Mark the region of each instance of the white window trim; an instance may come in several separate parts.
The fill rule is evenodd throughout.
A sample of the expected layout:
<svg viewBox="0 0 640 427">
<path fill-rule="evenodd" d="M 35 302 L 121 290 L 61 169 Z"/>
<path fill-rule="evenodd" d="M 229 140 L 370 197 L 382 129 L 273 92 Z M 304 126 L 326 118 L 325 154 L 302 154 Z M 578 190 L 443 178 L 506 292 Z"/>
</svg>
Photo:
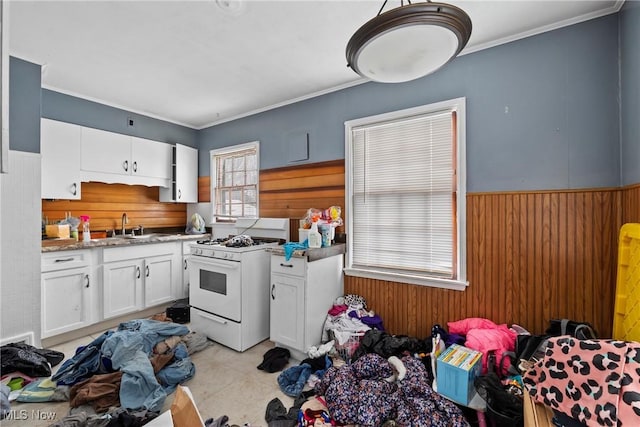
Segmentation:
<svg viewBox="0 0 640 427">
<path fill-rule="evenodd" d="M 256 162 L 258 174 L 260 170 L 260 146 L 259 141 L 254 141 L 250 142 L 244 143 L 217 149 L 210 150 L 210 189 L 211 211 L 211 223 L 216 223 L 216 201 L 217 167 L 217 163 L 215 160 L 215 156 L 228 154 L 249 149 L 255 149 L 256 153 Z M 256 205 L 256 212 L 259 212 L 259 177 L 258 180 L 257 189 L 258 195 Z"/>
<path fill-rule="evenodd" d="M 466 98 L 462 97 L 454 99 L 417 107 L 346 121 L 345 128 L 346 201 L 347 212 L 354 212 L 351 195 L 353 194 L 352 171 L 352 128 L 377 122 L 394 120 L 413 115 L 425 114 L 445 110 L 455 110 L 457 115 L 457 178 L 458 187 L 456 196 L 457 206 L 457 253 L 456 280 L 428 277 L 363 268 L 353 268 L 353 240 L 347 238 L 346 262 L 344 270 L 345 275 L 390 281 L 456 290 L 465 290 L 468 285 L 467 279 L 466 262 L 466 146 Z M 347 236 L 353 235 L 353 219 L 351 215 L 347 215 L 345 224 Z"/>
</svg>

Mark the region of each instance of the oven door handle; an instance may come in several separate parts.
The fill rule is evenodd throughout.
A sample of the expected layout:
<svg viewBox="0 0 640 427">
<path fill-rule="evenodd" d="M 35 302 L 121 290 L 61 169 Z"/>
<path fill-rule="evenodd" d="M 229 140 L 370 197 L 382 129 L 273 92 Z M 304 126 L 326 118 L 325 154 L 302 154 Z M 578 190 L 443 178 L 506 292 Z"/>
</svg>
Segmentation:
<svg viewBox="0 0 640 427">
<path fill-rule="evenodd" d="M 215 316 L 210 315 L 203 313 L 198 312 L 197 314 L 202 317 L 213 321 L 220 324 L 226 325 L 229 322 L 225 319 L 219 318 Z"/>
</svg>

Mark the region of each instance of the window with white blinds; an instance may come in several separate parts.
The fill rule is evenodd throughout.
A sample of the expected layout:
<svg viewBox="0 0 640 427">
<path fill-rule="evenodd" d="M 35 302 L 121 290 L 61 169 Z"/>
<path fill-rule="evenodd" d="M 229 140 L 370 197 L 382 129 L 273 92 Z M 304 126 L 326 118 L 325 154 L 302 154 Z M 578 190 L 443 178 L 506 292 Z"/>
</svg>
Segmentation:
<svg viewBox="0 0 640 427">
<path fill-rule="evenodd" d="M 458 241 L 460 222 L 465 223 L 459 202 L 465 187 L 459 183 L 460 113 L 464 111 L 464 99 L 458 99 L 450 102 L 427 106 L 346 123 L 347 155 L 347 188 L 348 206 L 347 229 L 349 244 L 347 260 L 347 274 L 351 274 L 388 280 L 455 288 L 464 287 L 465 275 L 461 268 L 460 249 L 463 243 Z"/>
<path fill-rule="evenodd" d="M 239 217 L 257 217 L 259 187 L 258 142 L 253 142 L 228 148 L 211 151 L 211 175 L 214 217 L 216 221 L 234 221 Z"/>
</svg>

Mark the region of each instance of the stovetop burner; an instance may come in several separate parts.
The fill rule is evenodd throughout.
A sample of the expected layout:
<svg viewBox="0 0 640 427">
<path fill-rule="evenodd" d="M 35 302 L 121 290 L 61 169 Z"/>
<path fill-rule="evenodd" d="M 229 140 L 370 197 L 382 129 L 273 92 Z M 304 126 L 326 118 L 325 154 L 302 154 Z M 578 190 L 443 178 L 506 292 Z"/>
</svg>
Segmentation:
<svg viewBox="0 0 640 427">
<path fill-rule="evenodd" d="M 221 238 L 205 240 L 200 240 L 196 241 L 197 244 L 213 246 L 237 247 L 246 247 L 272 243 L 284 244 L 284 239 L 269 238 L 251 237 L 247 235 L 237 235 L 235 236 L 230 236 L 226 238 Z"/>
</svg>

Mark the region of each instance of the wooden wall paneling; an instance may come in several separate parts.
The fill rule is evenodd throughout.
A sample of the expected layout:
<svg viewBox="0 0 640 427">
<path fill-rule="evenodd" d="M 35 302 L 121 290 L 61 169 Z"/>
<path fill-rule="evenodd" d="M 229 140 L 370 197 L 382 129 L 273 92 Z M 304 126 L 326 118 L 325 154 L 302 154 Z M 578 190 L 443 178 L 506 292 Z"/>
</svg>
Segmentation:
<svg viewBox="0 0 640 427">
<path fill-rule="evenodd" d="M 211 195 L 210 176 L 199 176 L 198 179 L 198 202 L 204 203 L 207 202 L 211 202 Z"/>
<path fill-rule="evenodd" d="M 65 212 L 70 211 L 73 216 L 87 215 L 91 216 L 90 223 L 91 231 L 101 231 L 115 229 L 120 231 L 122 223 L 122 214 L 126 212 L 130 222 L 126 225 L 127 231 L 142 224 L 146 229 L 184 227 L 186 223 L 186 204 L 180 203 L 159 203 L 159 188 L 134 185 L 112 184 L 90 182 L 82 184 L 82 200 L 42 200 L 42 213 L 51 223 L 65 218 Z"/>
<path fill-rule="evenodd" d="M 345 219 L 345 199 L 344 186 L 345 181 L 344 160 L 326 162 L 265 170 L 260 172 L 260 216 L 267 217 L 285 217 L 291 219 L 291 240 L 298 241 L 298 229 L 300 221 L 306 214 L 309 208 L 325 209 L 331 206 L 340 206 L 342 210 L 342 218 Z M 335 231 L 343 233 L 343 226 Z M 293 220 L 298 221 L 294 225 Z"/>
<path fill-rule="evenodd" d="M 640 184 L 636 184 L 634 185 L 625 187 L 622 191 L 621 200 L 623 207 L 623 214 L 622 223 L 640 223 Z"/>
<path fill-rule="evenodd" d="M 621 213 L 618 191 L 601 190 L 487 194 L 471 194 L 467 196 L 468 288 L 463 292 L 350 277 L 345 277 L 345 292 L 363 295 L 372 309 L 381 315 L 387 328 L 394 333 L 428 337 L 432 324 L 439 323 L 446 327 L 446 322 L 469 317 L 486 317 L 498 323 L 519 324 L 535 333 L 543 332 L 551 318 L 570 318 L 591 322 L 602 336 L 610 336 L 613 311 L 613 297 L 616 269 L 616 252 Z"/>
</svg>

